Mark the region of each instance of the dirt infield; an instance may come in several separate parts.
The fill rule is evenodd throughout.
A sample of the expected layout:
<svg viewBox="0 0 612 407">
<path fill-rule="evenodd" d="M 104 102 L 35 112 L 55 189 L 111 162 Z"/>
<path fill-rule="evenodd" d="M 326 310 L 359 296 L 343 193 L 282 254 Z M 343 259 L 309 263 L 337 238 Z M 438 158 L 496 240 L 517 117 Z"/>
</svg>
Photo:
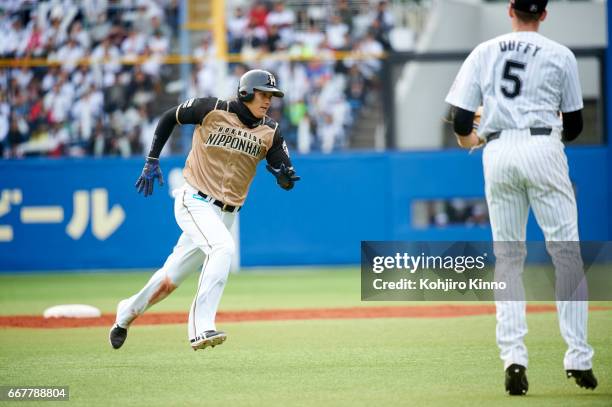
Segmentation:
<svg viewBox="0 0 612 407">
<path fill-rule="evenodd" d="M 217 322 L 277 321 L 284 320 L 344 319 L 393 318 L 447 318 L 494 314 L 496 308 L 492 305 L 432 305 L 430 306 L 403 306 L 335 308 L 305 309 L 287 309 L 244 311 L 220 311 L 217 315 Z M 63 328 L 109 326 L 113 324 L 115 318 L 114 314 L 105 314 L 98 318 L 54 318 L 46 319 L 41 316 L 28 315 L 6 316 L 0 316 L 0 328 Z M 175 324 L 187 322 L 187 312 L 176 313 L 146 313 L 135 321 L 135 325 Z M 528 305 L 527 309 L 528 313 L 555 312 L 555 305 Z M 611 308 L 605 307 L 591 307 L 590 310 L 606 310 Z"/>
</svg>

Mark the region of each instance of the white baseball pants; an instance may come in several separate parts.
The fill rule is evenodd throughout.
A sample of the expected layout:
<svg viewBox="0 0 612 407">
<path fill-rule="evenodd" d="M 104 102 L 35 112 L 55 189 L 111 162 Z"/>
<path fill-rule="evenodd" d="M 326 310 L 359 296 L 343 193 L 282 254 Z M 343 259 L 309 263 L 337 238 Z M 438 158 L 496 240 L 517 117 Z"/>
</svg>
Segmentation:
<svg viewBox="0 0 612 407">
<path fill-rule="evenodd" d="M 235 213 L 225 212 L 199 195 L 197 190 L 185 182 L 183 187 L 172 191 L 175 201 L 174 210 L 176 220 L 183 232 L 163 267 L 156 271 L 145 286 L 137 294 L 120 302 L 117 311 L 116 323 L 127 328 L 135 318 L 142 314 L 152 305 L 162 300 L 184 281 L 189 274 L 201 270 L 195 297 L 189 313 L 188 326 L 188 335 L 190 340 L 208 330 L 215 330 L 215 316 L 229 273 L 231 261 L 235 251 L 235 244 L 230 230 L 235 218 Z"/>
<path fill-rule="evenodd" d="M 554 263 L 558 290 L 560 282 L 581 281 L 576 294 L 581 300 L 586 298 L 586 284 L 584 280 L 582 261 L 578 245 L 577 207 L 569 175 L 567 160 L 559 132 L 555 131 L 549 136 L 532 136 L 529 130 L 508 130 L 485 146 L 483 156 L 486 196 L 489 209 L 494 242 L 524 242 L 526 238 L 526 227 L 530 205 L 547 243 L 547 249 Z M 505 369 L 514 363 L 527 367 L 528 356 L 524 338 L 527 332 L 525 295 L 522 278 L 526 249 L 524 243 L 508 244 L 495 243 L 496 265 L 496 278 L 507 282 L 512 301 L 496 301 L 497 317 L 496 337 Z M 564 369 L 586 370 L 592 367 L 593 350 L 587 343 L 588 301 L 556 301 L 561 334 L 568 346 L 564 359 Z M 574 246 L 564 242 L 577 242 Z M 569 276 L 563 273 L 574 273 Z"/>
</svg>

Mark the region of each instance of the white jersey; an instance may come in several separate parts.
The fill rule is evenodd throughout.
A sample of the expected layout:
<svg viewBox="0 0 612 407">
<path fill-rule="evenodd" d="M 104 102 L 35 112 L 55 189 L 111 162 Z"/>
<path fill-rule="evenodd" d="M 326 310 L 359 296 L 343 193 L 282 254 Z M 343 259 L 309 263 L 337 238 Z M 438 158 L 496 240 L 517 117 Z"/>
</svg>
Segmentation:
<svg viewBox="0 0 612 407">
<path fill-rule="evenodd" d="M 569 170 L 561 138 L 562 121 L 557 113 L 581 110 L 583 105 L 575 57 L 569 49 L 534 32 L 513 32 L 480 44 L 466 59 L 446 99 L 449 104 L 474 112 L 482 103 L 483 113 L 478 132 L 484 135 L 494 132 L 502 132 L 499 136 L 487 142 L 483 152 L 485 190 L 494 242 L 525 242 L 528 213 L 532 210 L 547 242 L 575 242 L 579 240 L 576 202 L 569 176 Z M 497 341 L 505 369 L 514 364 L 527 367 L 528 361 L 527 349 L 523 339 L 527 332 L 522 276 L 525 252 L 518 246 L 512 245 L 510 250 L 501 250 L 504 246 L 496 245 L 495 274 L 507 281 L 508 293 L 517 294 L 509 301 L 497 298 Z M 588 301 L 558 301 L 557 306 L 561 332 L 568 346 L 564 361 L 564 369 L 587 370 L 592 368 L 593 350 L 587 342 L 587 329 Z M 546 245 L 555 266 L 558 286 L 568 279 L 572 281 L 584 281 L 582 262 L 579 250 L 572 256 L 566 246 Z M 551 132 L 532 132 L 528 128 L 551 128 Z M 568 271 L 563 266 L 570 263 L 574 266 Z"/>
<path fill-rule="evenodd" d="M 573 112 L 583 108 L 582 93 L 579 80 L 576 58 L 568 48 L 547 38 L 536 32 L 519 31 L 503 35 L 482 43 L 475 48 L 464 62 L 446 98 L 446 102 L 454 106 L 470 111 L 476 111 L 481 104 L 484 112 L 478 133 L 485 134 L 510 129 L 524 129 L 536 127 L 563 128 L 559 112 Z"/>
</svg>

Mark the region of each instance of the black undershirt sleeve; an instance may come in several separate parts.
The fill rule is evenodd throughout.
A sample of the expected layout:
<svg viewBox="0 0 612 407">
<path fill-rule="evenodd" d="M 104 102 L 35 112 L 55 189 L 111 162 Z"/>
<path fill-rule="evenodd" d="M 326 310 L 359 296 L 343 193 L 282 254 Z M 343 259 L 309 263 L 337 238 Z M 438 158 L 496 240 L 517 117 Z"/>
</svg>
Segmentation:
<svg viewBox="0 0 612 407">
<path fill-rule="evenodd" d="M 153 158 L 159 158 L 163 148 L 170 136 L 176 124 L 200 124 L 205 116 L 214 109 L 218 99 L 216 98 L 194 98 L 186 101 L 180 105 L 172 108 L 163 113 L 158 123 L 148 157 Z"/>
<path fill-rule="evenodd" d="M 292 164 L 288 154 L 288 150 L 285 143 L 280 131 L 280 128 L 277 127 L 274 135 L 273 144 L 266 156 L 267 163 L 276 169 L 280 168 L 281 164 L 285 164 L 286 168 L 291 168 Z"/>
<path fill-rule="evenodd" d="M 563 141 L 569 142 L 575 140 L 579 136 L 583 129 L 583 125 L 582 110 L 578 110 L 578 111 L 563 113 L 563 130 L 562 137 Z"/>
<path fill-rule="evenodd" d="M 453 122 L 453 126 L 454 132 L 460 136 L 469 136 L 472 132 L 473 128 L 473 124 L 475 113 L 458 107 L 454 107 Z"/>
</svg>

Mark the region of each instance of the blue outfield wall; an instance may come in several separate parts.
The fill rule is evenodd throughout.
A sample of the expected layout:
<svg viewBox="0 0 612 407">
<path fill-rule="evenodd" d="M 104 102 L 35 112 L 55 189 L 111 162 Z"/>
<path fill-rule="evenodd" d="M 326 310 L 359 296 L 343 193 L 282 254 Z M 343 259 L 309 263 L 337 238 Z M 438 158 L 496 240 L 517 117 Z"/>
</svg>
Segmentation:
<svg viewBox="0 0 612 407">
<path fill-rule="evenodd" d="M 240 213 L 240 235 L 241 261 L 244 266 L 328 264 L 357 264 L 360 260 L 360 242 L 378 240 L 490 240 L 492 231 L 487 227 L 414 228 L 411 221 L 411 205 L 413 200 L 482 197 L 484 189 L 480 153 L 469 155 L 464 151 L 450 150 L 434 152 L 384 153 L 349 153 L 295 157 L 294 162 L 302 178 L 293 191 L 282 191 L 261 164 L 245 206 Z M 170 186 L 157 187 L 154 195 L 146 199 L 136 193 L 133 185 L 142 167 L 142 159 L 38 159 L 0 162 L 0 271 L 160 267 L 181 233 L 174 219 Z M 567 150 L 578 199 L 581 240 L 610 240 L 611 211 L 609 149 L 602 147 L 575 147 Z M 161 159 L 167 183 L 178 185 L 183 158 Z M 542 235 L 531 218 L 528 228 L 528 240 L 542 240 Z"/>
<path fill-rule="evenodd" d="M 612 51 L 609 46 L 606 49 L 606 58 L 605 73 L 603 76 L 605 84 L 605 90 L 604 88 L 606 102 L 612 95 Z M 612 45 L 612 6 L 611 2 L 607 2 L 607 43 Z M 605 113 L 604 117 L 606 130 L 612 128 L 612 103 L 608 102 L 604 104 L 605 108 Z M 612 143 L 610 140 L 609 131 L 606 131 L 608 156 L 607 163 L 607 170 L 608 174 L 612 174 Z M 608 216 L 608 232 L 609 236 L 612 236 L 612 216 Z M 612 188 L 608 186 L 608 202 L 612 202 Z M 612 213 L 612 210 L 607 211 Z"/>
</svg>

